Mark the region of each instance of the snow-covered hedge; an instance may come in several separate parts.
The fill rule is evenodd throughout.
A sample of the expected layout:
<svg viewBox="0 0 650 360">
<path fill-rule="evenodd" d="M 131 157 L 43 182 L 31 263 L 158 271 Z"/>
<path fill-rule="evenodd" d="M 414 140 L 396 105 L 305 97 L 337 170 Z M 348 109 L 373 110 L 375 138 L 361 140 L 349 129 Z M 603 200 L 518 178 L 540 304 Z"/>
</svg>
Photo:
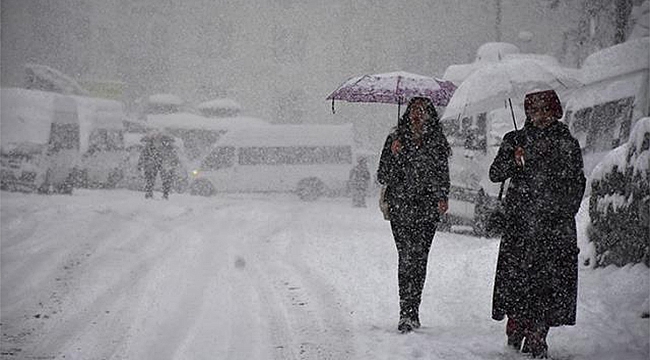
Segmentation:
<svg viewBox="0 0 650 360">
<path fill-rule="evenodd" d="M 591 176 L 591 195 L 589 207 L 591 222 L 589 237 L 595 248 L 595 266 L 620 265 L 643 262 L 650 267 L 650 116 L 637 121 L 633 129 L 628 142 L 610 152 L 594 169 Z"/>
</svg>

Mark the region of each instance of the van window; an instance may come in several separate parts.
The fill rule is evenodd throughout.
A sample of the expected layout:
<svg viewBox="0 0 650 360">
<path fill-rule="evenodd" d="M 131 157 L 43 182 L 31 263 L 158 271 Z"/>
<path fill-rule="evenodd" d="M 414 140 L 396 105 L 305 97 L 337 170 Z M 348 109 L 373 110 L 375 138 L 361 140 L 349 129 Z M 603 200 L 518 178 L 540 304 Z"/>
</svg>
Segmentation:
<svg viewBox="0 0 650 360">
<path fill-rule="evenodd" d="M 124 142 L 123 131 L 118 129 L 95 129 L 91 134 L 89 140 L 89 145 L 88 152 L 91 153 L 102 151 L 118 151 L 124 149 Z"/>
<path fill-rule="evenodd" d="M 572 130 L 577 133 L 581 133 L 586 134 L 585 149 L 589 152 L 608 150 L 615 148 L 622 142 L 626 141 L 629 136 L 632 114 L 632 106 L 634 101 L 634 97 L 628 97 L 600 104 L 590 107 L 579 109 L 571 120 Z"/>
<path fill-rule="evenodd" d="M 487 114 L 484 112 L 477 115 L 476 120 L 472 117 L 466 117 L 462 119 L 461 126 L 462 126 L 461 133 L 464 140 L 463 143 L 465 149 L 474 150 L 485 152 L 487 151 L 486 131 L 487 123 Z"/>
<path fill-rule="evenodd" d="M 55 153 L 62 150 L 73 149 L 78 149 L 79 147 L 80 136 L 79 131 L 79 125 L 72 123 L 52 123 L 48 147 L 49 153 Z"/>
<path fill-rule="evenodd" d="M 232 167 L 234 164 L 233 160 L 235 153 L 235 147 L 215 147 L 211 153 L 202 161 L 201 168 L 208 170 L 215 170 L 223 168 Z"/>
<path fill-rule="evenodd" d="M 352 161 L 352 150 L 350 146 L 305 146 L 303 147 L 249 147 L 240 149 L 238 160 L 240 165 L 280 165 L 285 164 L 289 165 L 308 164 L 350 164 Z"/>
</svg>

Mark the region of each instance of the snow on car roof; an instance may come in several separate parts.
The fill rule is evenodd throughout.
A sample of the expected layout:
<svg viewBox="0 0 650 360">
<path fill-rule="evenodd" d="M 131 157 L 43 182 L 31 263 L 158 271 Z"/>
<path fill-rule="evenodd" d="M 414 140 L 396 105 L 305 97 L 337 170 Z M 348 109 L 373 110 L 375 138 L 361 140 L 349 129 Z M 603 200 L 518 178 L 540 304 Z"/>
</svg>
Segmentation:
<svg viewBox="0 0 650 360">
<path fill-rule="evenodd" d="M 499 61 L 507 54 L 519 53 L 520 49 L 515 45 L 510 43 L 502 42 L 490 42 L 482 44 L 477 50 L 475 62 L 480 62 L 485 61 L 490 62 L 494 62 Z"/>
<path fill-rule="evenodd" d="M 241 116 L 218 118 L 210 118 L 191 113 L 176 113 L 170 114 L 147 115 L 147 124 L 157 127 L 164 128 L 197 129 L 214 130 L 219 131 L 253 126 L 268 125 L 266 121 L 258 118 Z"/>
<path fill-rule="evenodd" d="M 234 100 L 227 98 L 222 98 L 220 99 L 216 99 L 209 101 L 204 102 L 197 105 L 197 109 L 201 110 L 206 109 L 236 109 L 241 110 L 242 108 L 240 104 Z"/>
<path fill-rule="evenodd" d="M 50 132 L 54 107 L 54 98 L 64 96 L 56 93 L 31 90 L 16 88 L 4 88 L 0 90 L 1 103 L 0 110 L 0 143 L 4 149 L 22 143 L 47 144 Z"/>
<path fill-rule="evenodd" d="M 175 105 L 179 106 L 183 104 L 184 102 L 181 98 L 175 95 L 171 94 L 164 94 L 160 93 L 162 94 L 156 94 L 149 96 L 148 100 L 150 104 L 151 103 L 162 104 Z"/>
<path fill-rule="evenodd" d="M 624 74 L 642 70 L 648 71 L 649 65 L 650 37 L 635 39 L 603 49 L 592 54 L 587 57 L 584 62 L 581 70 L 582 74 L 582 80 L 585 84 L 594 82 Z"/>
<path fill-rule="evenodd" d="M 351 124 L 337 125 L 309 124 L 301 125 L 270 125 L 236 129 L 228 132 L 214 145 L 219 146 L 324 146 L 330 146 L 349 145 L 353 144 L 353 129 Z"/>
</svg>

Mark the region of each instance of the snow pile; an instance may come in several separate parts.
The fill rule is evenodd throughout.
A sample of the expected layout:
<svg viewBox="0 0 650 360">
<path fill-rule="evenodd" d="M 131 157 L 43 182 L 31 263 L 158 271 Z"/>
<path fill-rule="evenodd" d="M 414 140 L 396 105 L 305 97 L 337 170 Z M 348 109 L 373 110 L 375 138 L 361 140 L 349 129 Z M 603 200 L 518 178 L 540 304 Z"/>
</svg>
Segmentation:
<svg viewBox="0 0 650 360">
<path fill-rule="evenodd" d="M 650 116 L 638 121 L 633 128 L 628 142 L 607 154 L 592 172 L 590 179 L 591 194 L 589 206 L 591 225 L 589 237 L 594 244 L 596 265 L 603 266 L 611 264 L 621 265 L 640 262 L 650 265 L 650 249 L 647 244 L 650 227 Z"/>
<path fill-rule="evenodd" d="M 650 165 L 650 151 L 648 151 L 648 146 L 650 130 L 650 117 L 645 117 L 636 122 L 630 134 L 630 138 L 628 142 L 611 151 L 602 160 L 593 170 L 590 178 L 592 181 L 597 180 L 602 180 L 606 174 L 613 172 L 616 169 L 621 172 L 630 167 L 632 171 L 632 175 L 647 173 Z"/>
</svg>

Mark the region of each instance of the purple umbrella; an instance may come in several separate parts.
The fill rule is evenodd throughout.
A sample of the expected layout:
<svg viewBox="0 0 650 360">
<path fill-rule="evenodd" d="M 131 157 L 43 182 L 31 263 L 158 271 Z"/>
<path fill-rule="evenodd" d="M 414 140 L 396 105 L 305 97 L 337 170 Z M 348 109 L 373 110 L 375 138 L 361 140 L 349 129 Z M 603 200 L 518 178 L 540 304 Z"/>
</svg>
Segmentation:
<svg viewBox="0 0 650 360">
<path fill-rule="evenodd" d="M 351 78 L 339 87 L 326 98 L 332 101 L 332 109 L 334 113 L 334 100 L 341 100 L 352 102 L 387 103 L 400 105 L 415 97 L 426 97 L 431 99 L 436 106 L 446 106 L 451 98 L 456 88 L 452 82 L 402 71 L 388 73 L 367 75 Z"/>
</svg>

